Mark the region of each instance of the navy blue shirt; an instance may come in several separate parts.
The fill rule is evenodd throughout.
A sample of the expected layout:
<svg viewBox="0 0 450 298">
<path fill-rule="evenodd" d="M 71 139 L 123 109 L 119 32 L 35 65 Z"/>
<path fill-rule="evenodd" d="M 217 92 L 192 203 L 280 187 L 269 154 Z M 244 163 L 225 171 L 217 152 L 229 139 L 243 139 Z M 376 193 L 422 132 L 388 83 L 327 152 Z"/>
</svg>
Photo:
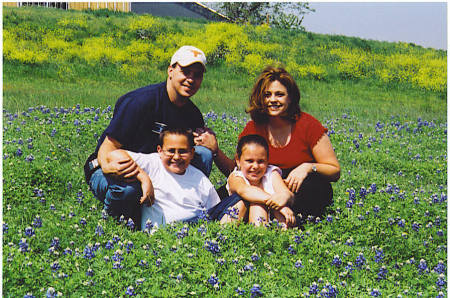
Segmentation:
<svg viewBox="0 0 450 298">
<path fill-rule="evenodd" d="M 151 85 L 134 90 L 124 95 L 117 100 L 112 118 L 109 125 L 99 139 L 95 153 L 96 156 L 100 146 L 103 142 L 106 135 L 116 140 L 122 145 L 122 149 L 144 153 L 150 153 L 155 152 L 159 141 L 159 134 L 161 126 L 165 125 L 176 128 L 187 128 L 194 129 L 204 127 L 204 122 L 203 117 L 200 111 L 191 100 L 187 99 L 187 102 L 181 107 L 174 105 L 169 99 L 165 82 L 157 84 Z"/>
</svg>

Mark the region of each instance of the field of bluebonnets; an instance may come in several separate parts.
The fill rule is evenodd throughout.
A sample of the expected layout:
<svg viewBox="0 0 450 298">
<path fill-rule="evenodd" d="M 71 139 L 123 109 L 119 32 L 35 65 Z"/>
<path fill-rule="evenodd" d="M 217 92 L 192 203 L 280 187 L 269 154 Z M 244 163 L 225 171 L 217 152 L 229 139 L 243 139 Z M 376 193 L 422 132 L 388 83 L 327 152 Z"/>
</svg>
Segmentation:
<svg viewBox="0 0 450 298">
<path fill-rule="evenodd" d="M 150 225 L 145 232 L 134 232 L 132 222 L 116 222 L 106 216 L 84 182 L 82 166 L 87 155 L 94 149 L 97 139 L 110 120 L 115 99 L 127 90 L 153 82 L 143 73 L 155 68 L 154 82 L 164 77 L 164 64 L 170 55 L 169 47 L 156 53 L 159 38 L 168 38 L 189 21 L 134 16 L 130 14 L 78 13 L 38 9 L 5 9 L 4 14 L 3 187 L 3 291 L 4 297 L 105 296 L 178 297 L 191 296 L 298 297 L 397 296 L 445 297 L 447 290 L 447 150 L 446 83 L 425 86 L 427 80 L 411 79 L 427 72 L 430 78 L 446 78 L 446 70 L 436 65 L 446 62 L 446 52 L 401 44 L 380 43 L 302 33 L 290 33 L 285 35 L 320 43 L 320 47 L 348 48 L 367 57 L 376 52 L 376 46 L 388 48 L 387 54 L 377 53 L 378 61 L 403 55 L 399 47 L 409 48 L 410 61 L 420 60 L 415 67 L 402 67 L 405 80 L 388 82 L 376 77 L 380 64 L 362 77 L 349 77 L 339 72 L 344 60 L 322 60 L 315 56 L 317 68 L 327 69 L 328 78 L 301 74 L 302 61 L 285 61 L 285 53 L 278 60 L 293 69 L 302 89 L 307 89 L 301 104 L 326 126 L 342 168 L 341 180 L 333 184 L 335 203 L 324 218 L 303 218 L 303 228 L 281 232 L 275 221 L 263 229 L 243 224 L 224 226 L 205 220 L 195 225 L 176 224 L 156 231 Z M 264 27 L 241 27 L 229 24 L 205 24 L 196 22 L 191 25 L 201 31 L 217 26 L 247 34 L 247 39 L 231 39 L 230 43 L 243 41 L 250 45 L 246 53 L 236 53 L 232 44 L 220 43 L 220 50 L 210 50 L 211 43 L 199 43 L 213 59 L 201 91 L 194 99 L 203 111 L 206 122 L 217 134 L 222 149 L 231 157 L 239 133 L 249 118 L 244 114 L 234 112 L 233 106 L 243 109 L 254 78 L 253 70 L 245 66 L 261 66 L 248 62 L 264 44 L 254 44 L 253 40 L 261 37 L 274 47 L 280 33 Z M 167 33 L 147 38 L 135 38 L 134 42 L 148 46 L 146 60 L 115 60 L 105 54 L 97 61 L 75 56 L 81 53 L 122 50 L 126 34 L 150 34 L 145 22 L 164 27 Z M 229 85 L 236 88 L 228 96 L 243 99 L 238 102 L 212 103 L 209 110 L 203 101 L 209 91 L 220 97 L 223 86 L 214 87 L 214 80 L 220 81 L 224 68 L 230 77 Z M 345 102 L 314 103 L 313 91 L 305 85 L 317 87 L 319 93 L 335 88 Z M 114 95 L 104 104 L 105 98 L 72 104 L 83 93 L 89 99 L 93 80 L 97 89 L 110 87 Z M 119 42 L 114 45 L 84 40 L 83 34 L 97 32 L 106 41 L 109 33 L 103 26 L 108 23 Z M 373 109 L 378 106 L 394 107 L 389 96 L 406 93 L 409 100 L 383 114 Z M 57 98 L 44 105 L 47 90 L 54 98 L 58 93 L 49 85 L 73 84 L 59 102 Z M 210 180 L 217 186 L 222 185 L 226 179 L 215 168 Z M 368 99 L 353 98 L 357 88 L 372 90 Z M 116 89 L 101 77 L 126 83 Z M 187 42 L 173 37 L 170 49 Z M 137 27 L 121 33 L 118 23 Z M 372 99 L 377 100 L 374 105 L 360 106 Z M 165 55 L 160 61 L 148 53 Z M 304 50 L 314 53 L 314 43 Z M 217 34 L 213 37 L 220 41 L 227 37 Z M 357 42 L 373 50 L 358 48 Z M 295 51 L 284 44 L 284 52 Z M 278 59 L 274 49 L 270 59 Z M 52 42 L 37 44 L 52 37 Z M 375 87 L 387 84 L 386 89 Z M 40 62 L 37 57 L 48 57 Z"/>
</svg>

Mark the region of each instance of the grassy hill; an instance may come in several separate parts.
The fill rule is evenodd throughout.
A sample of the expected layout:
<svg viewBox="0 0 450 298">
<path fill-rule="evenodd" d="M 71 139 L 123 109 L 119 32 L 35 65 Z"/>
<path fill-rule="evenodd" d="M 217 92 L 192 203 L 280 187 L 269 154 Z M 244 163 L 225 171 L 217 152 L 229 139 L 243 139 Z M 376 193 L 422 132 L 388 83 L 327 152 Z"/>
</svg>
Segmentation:
<svg viewBox="0 0 450 298">
<path fill-rule="evenodd" d="M 105 11 L 83 12 L 30 7 L 16 8 L 5 7 L 3 16 L 4 28 L 4 107 L 9 110 L 20 110 L 31 98 L 34 105 L 44 104 L 50 106 L 68 105 L 97 106 L 112 105 L 120 95 L 135 88 L 163 80 L 172 53 L 182 44 L 192 44 L 204 50 L 208 60 L 208 71 L 201 89 L 194 99 L 202 111 L 225 110 L 233 115 L 243 113 L 250 90 L 256 76 L 266 64 L 281 64 L 295 76 L 302 92 L 302 108 L 320 117 L 334 113 L 356 112 L 372 120 L 387 114 L 406 114 L 418 116 L 420 111 L 443 117 L 446 106 L 446 51 L 421 48 L 413 44 L 380 42 L 341 36 L 324 35 L 305 32 L 276 30 L 265 26 L 248 26 L 181 19 L 159 18 L 146 15 L 140 16 L 129 13 L 116 13 Z"/>
</svg>

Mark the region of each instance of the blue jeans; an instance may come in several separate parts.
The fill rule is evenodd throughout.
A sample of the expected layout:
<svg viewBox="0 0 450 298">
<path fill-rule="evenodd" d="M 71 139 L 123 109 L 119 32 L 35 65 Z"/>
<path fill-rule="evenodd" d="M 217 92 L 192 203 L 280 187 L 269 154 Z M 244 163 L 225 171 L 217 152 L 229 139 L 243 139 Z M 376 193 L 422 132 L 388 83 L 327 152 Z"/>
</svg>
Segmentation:
<svg viewBox="0 0 450 298">
<path fill-rule="evenodd" d="M 124 182 L 104 174 L 100 167 L 92 175 L 89 182 L 90 187 L 95 197 L 104 204 L 104 208 L 110 216 L 118 217 L 122 215 L 126 218 L 131 218 L 137 226 L 140 224 L 140 219 L 141 213 L 139 200 L 142 195 L 141 187 L 139 182 Z M 205 147 L 201 146 L 195 146 L 195 154 L 191 164 L 202 171 L 208 177 L 212 168 L 213 157 L 211 151 Z"/>
</svg>

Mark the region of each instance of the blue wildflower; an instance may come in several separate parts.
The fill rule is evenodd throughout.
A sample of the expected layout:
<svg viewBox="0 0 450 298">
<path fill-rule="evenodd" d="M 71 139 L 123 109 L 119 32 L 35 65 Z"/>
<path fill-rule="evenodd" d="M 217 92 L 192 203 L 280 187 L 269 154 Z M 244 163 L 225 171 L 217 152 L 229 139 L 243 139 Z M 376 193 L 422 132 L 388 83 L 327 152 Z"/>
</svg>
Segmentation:
<svg viewBox="0 0 450 298">
<path fill-rule="evenodd" d="M 446 267 L 443 261 L 441 259 L 435 267 L 434 267 L 433 271 L 439 274 L 445 273 L 446 271 Z"/>
<path fill-rule="evenodd" d="M 53 287 L 49 287 L 46 292 L 46 298 L 52 298 L 57 297 L 57 293 Z"/>
<path fill-rule="evenodd" d="M 83 252 L 84 256 L 84 258 L 89 259 L 91 259 L 95 257 L 95 255 L 93 247 L 91 243 L 90 243 L 88 244 L 87 244 Z"/>
<path fill-rule="evenodd" d="M 94 273 L 92 269 L 90 268 L 88 268 L 86 272 L 86 276 L 91 277 L 95 274 Z"/>
<path fill-rule="evenodd" d="M 24 232 L 27 237 L 31 237 L 35 235 L 35 233 L 32 227 L 27 227 Z"/>
<path fill-rule="evenodd" d="M 135 224 L 133 220 L 130 218 L 129 218 L 127 222 L 127 226 L 131 229 L 134 229 L 135 228 Z"/>
<path fill-rule="evenodd" d="M 419 274 L 428 273 L 429 271 L 427 264 L 427 262 L 423 259 L 422 258 L 419 262 L 418 266 Z"/>
<path fill-rule="evenodd" d="M 304 268 L 304 266 L 302 264 L 301 260 L 297 260 L 294 265 L 296 269 L 297 267 L 297 269 L 300 268 Z"/>
<path fill-rule="evenodd" d="M 61 268 L 61 267 L 58 262 L 59 261 L 55 261 L 50 265 L 50 269 L 51 268 L 53 272 L 55 272 Z"/>
<path fill-rule="evenodd" d="M 359 254 L 356 259 L 355 262 L 356 266 L 359 268 L 360 268 L 365 264 L 366 260 L 363 254 L 364 253 L 359 253 Z"/>
<path fill-rule="evenodd" d="M 381 292 L 377 289 L 372 289 L 371 293 L 370 294 L 371 296 L 376 297 L 381 296 Z"/>
<path fill-rule="evenodd" d="M 128 288 L 127 286 L 126 292 L 125 294 L 129 296 L 135 296 L 137 295 L 133 286 L 129 286 Z"/>
<path fill-rule="evenodd" d="M 205 246 L 204 244 L 205 249 L 209 251 L 214 254 L 216 254 L 220 253 L 220 248 L 218 244 L 215 240 L 209 240 L 205 241 Z"/>
<path fill-rule="evenodd" d="M 440 274 L 440 275 L 437 281 L 436 280 L 436 285 L 440 288 L 441 288 L 445 287 L 446 283 L 446 279 L 444 274 Z"/>
<path fill-rule="evenodd" d="M 328 283 L 326 283 L 326 284 L 321 291 L 320 294 L 321 297 L 326 297 L 330 298 L 333 297 L 337 297 L 338 291 L 336 287 L 337 286 L 332 285 Z"/>
<path fill-rule="evenodd" d="M 237 294 L 238 295 L 244 295 L 245 294 L 245 290 L 240 287 L 239 287 L 235 289 L 235 291 Z"/>
<path fill-rule="evenodd" d="M 36 215 L 35 220 L 34 218 L 33 223 L 32 225 L 37 228 L 42 227 L 42 221 L 39 215 Z"/>
<path fill-rule="evenodd" d="M 341 266 L 342 262 L 342 261 L 339 256 L 340 255 L 335 255 L 332 261 L 332 265 L 333 265 L 337 267 Z"/>
<path fill-rule="evenodd" d="M 219 283 L 219 281 L 215 274 L 213 274 L 207 279 L 209 280 L 207 280 L 210 285 L 215 286 Z"/>
<path fill-rule="evenodd" d="M 387 268 L 384 266 L 382 266 L 379 270 L 378 274 L 377 275 L 377 279 L 380 280 L 386 279 L 386 275 L 388 272 Z"/>
<path fill-rule="evenodd" d="M 309 290 L 309 294 L 312 295 L 317 294 L 318 292 L 318 286 L 316 282 L 314 282 L 310 285 Z"/>
<path fill-rule="evenodd" d="M 384 254 L 383 250 L 381 249 L 377 249 L 377 250 L 374 257 L 374 261 L 377 263 L 383 262 Z"/>
<path fill-rule="evenodd" d="M 263 296 L 263 293 L 262 293 L 260 285 L 256 284 L 255 283 L 251 289 L 250 288 L 251 296 L 252 297 Z"/>
<path fill-rule="evenodd" d="M 98 224 L 95 230 L 95 234 L 99 236 L 102 236 L 104 233 L 104 231 L 101 225 L 99 224 Z"/>
<path fill-rule="evenodd" d="M 22 238 L 19 243 L 19 251 L 23 253 L 24 252 L 25 252 L 29 251 L 29 247 L 27 241 L 27 239 L 26 238 Z"/>
</svg>

